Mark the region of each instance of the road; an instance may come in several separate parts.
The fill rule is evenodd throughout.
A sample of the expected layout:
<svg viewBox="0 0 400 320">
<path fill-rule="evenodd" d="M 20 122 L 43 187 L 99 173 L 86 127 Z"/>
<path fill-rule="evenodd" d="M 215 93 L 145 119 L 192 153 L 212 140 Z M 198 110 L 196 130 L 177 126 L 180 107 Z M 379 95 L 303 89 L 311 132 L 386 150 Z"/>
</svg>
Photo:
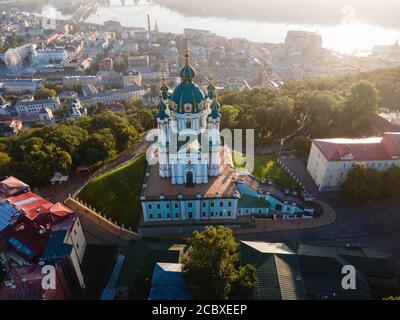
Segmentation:
<svg viewBox="0 0 400 320">
<path fill-rule="evenodd" d="M 341 245 L 350 244 L 366 246 L 372 248 L 384 250 L 392 253 L 396 256 L 398 263 L 398 272 L 400 275 L 400 201 L 395 200 L 391 202 L 387 201 L 373 204 L 359 204 L 349 203 L 338 194 L 320 193 L 318 192 L 309 177 L 304 164 L 300 160 L 294 159 L 290 159 L 285 163 L 297 177 L 302 177 L 303 182 L 308 190 L 315 196 L 331 205 L 336 213 L 336 219 L 334 223 L 326 227 L 316 229 L 266 233 L 254 235 L 244 235 L 238 236 L 238 240 L 251 240 L 274 241 L 280 242 L 289 241 L 296 241 L 300 243 L 327 245 Z"/>
</svg>

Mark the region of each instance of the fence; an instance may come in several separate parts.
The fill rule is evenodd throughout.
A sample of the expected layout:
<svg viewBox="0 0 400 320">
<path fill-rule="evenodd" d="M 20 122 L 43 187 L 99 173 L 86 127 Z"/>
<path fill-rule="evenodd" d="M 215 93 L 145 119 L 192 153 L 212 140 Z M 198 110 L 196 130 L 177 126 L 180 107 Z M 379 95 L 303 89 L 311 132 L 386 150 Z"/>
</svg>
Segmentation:
<svg viewBox="0 0 400 320">
<path fill-rule="evenodd" d="M 117 221 L 112 221 L 112 219 L 103 214 L 98 212 L 93 208 L 89 205 L 81 201 L 77 198 L 69 197 L 64 201 L 65 205 L 98 225 L 102 226 L 105 229 L 114 235 L 122 239 L 127 240 L 137 240 L 139 237 L 137 233 L 133 232 L 131 228 L 126 229 L 124 225 L 119 225 Z"/>
</svg>

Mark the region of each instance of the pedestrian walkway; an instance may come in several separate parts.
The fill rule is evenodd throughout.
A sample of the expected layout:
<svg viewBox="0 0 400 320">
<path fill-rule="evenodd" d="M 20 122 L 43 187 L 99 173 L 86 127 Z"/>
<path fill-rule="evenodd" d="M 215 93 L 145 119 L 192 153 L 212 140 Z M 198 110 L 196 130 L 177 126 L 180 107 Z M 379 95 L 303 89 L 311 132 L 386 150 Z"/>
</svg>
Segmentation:
<svg viewBox="0 0 400 320">
<path fill-rule="evenodd" d="M 314 201 L 321 206 L 323 210 L 323 214 L 320 216 L 315 218 L 301 219 L 282 219 L 272 220 L 266 219 L 260 220 L 256 220 L 255 227 L 249 228 L 235 228 L 234 231 L 236 234 L 257 233 L 271 232 L 284 231 L 303 230 L 308 229 L 319 228 L 330 225 L 334 222 L 336 218 L 336 214 L 332 207 L 328 204 L 322 201 L 315 199 Z"/>
</svg>

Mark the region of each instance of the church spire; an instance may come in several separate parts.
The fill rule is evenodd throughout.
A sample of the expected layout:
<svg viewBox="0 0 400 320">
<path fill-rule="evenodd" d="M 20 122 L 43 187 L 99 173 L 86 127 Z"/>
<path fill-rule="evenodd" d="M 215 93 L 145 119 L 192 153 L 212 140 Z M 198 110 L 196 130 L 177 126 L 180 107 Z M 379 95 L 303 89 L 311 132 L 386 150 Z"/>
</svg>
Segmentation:
<svg viewBox="0 0 400 320">
<path fill-rule="evenodd" d="M 167 86 L 165 77 L 164 72 L 162 76 L 161 83 L 160 92 L 161 92 L 160 96 L 163 100 L 167 100 L 169 97 L 169 87 Z"/>
<path fill-rule="evenodd" d="M 209 84 L 207 87 L 208 94 L 208 98 L 210 99 L 214 99 L 216 88 L 213 81 L 213 77 L 211 73 L 210 74 L 208 78 Z"/>
<path fill-rule="evenodd" d="M 190 64 L 189 55 L 189 49 L 187 48 L 186 47 L 184 57 L 185 61 L 185 65 L 184 66 L 181 70 L 180 72 L 180 76 L 183 81 L 189 81 L 191 82 L 194 78 L 196 74 L 196 72 L 192 67 Z"/>
</svg>

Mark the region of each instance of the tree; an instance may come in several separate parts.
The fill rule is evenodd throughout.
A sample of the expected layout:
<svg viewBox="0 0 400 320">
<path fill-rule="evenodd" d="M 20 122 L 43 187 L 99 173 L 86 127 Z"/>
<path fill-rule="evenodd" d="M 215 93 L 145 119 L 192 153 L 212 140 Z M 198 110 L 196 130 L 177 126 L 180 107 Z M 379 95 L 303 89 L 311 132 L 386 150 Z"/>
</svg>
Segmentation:
<svg viewBox="0 0 400 320">
<path fill-rule="evenodd" d="M 8 171 L 9 171 L 11 163 L 11 159 L 8 154 L 4 152 L 0 152 L 0 177 L 4 178 L 6 176 Z"/>
<path fill-rule="evenodd" d="M 377 170 L 369 168 L 364 164 L 358 164 L 350 170 L 346 179 L 342 186 L 342 190 L 346 197 L 352 200 L 361 201 L 376 200 L 381 196 L 383 188 L 383 180 L 381 174 Z"/>
<path fill-rule="evenodd" d="M 240 112 L 240 108 L 230 105 L 224 105 L 224 106 L 220 108 L 219 112 L 221 115 L 221 128 L 233 128 L 237 126 L 238 122 L 237 120 Z"/>
<path fill-rule="evenodd" d="M 400 168 L 396 166 L 392 165 L 387 171 L 383 172 L 382 176 L 383 180 L 383 192 L 385 196 L 391 197 L 400 196 Z"/>
<path fill-rule="evenodd" d="M 188 241 L 188 249 L 182 259 L 182 270 L 184 279 L 189 291 L 194 299 L 228 299 L 234 291 L 234 288 L 247 288 L 249 291 L 254 285 L 254 269 L 247 267 L 238 267 L 238 246 L 233 237 L 231 229 L 224 227 L 216 227 L 208 226 L 201 232 L 196 231 Z"/>
<path fill-rule="evenodd" d="M 34 93 L 34 97 L 36 100 L 47 99 L 51 97 L 55 97 L 57 94 L 55 90 L 54 89 L 42 88 L 40 89 L 39 89 Z"/>
<path fill-rule="evenodd" d="M 371 83 L 367 81 L 361 81 L 351 86 L 350 93 L 347 98 L 346 105 L 348 113 L 350 114 L 351 120 L 355 120 L 363 116 L 367 116 L 373 114 L 377 111 L 378 105 L 378 92 L 375 86 Z"/>
<path fill-rule="evenodd" d="M 80 153 L 83 163 L 89 165 L 95 165 L 112 157 L 116 155 L 115 144 L 115 139 L 110 129 L 108 128 L 100 131 L 91 135 L 86 141 L 81 144 L 81 148 Z"/>
<path fill-rule="evenodd" d="M 294 137 L 291 143 L 291 147 L 295 150 L 295 155 L 298 157 L 305 157 L 309 154 L 311 147 L 311 141 L 308 137 L 302 135 Z"/>
</svg>

